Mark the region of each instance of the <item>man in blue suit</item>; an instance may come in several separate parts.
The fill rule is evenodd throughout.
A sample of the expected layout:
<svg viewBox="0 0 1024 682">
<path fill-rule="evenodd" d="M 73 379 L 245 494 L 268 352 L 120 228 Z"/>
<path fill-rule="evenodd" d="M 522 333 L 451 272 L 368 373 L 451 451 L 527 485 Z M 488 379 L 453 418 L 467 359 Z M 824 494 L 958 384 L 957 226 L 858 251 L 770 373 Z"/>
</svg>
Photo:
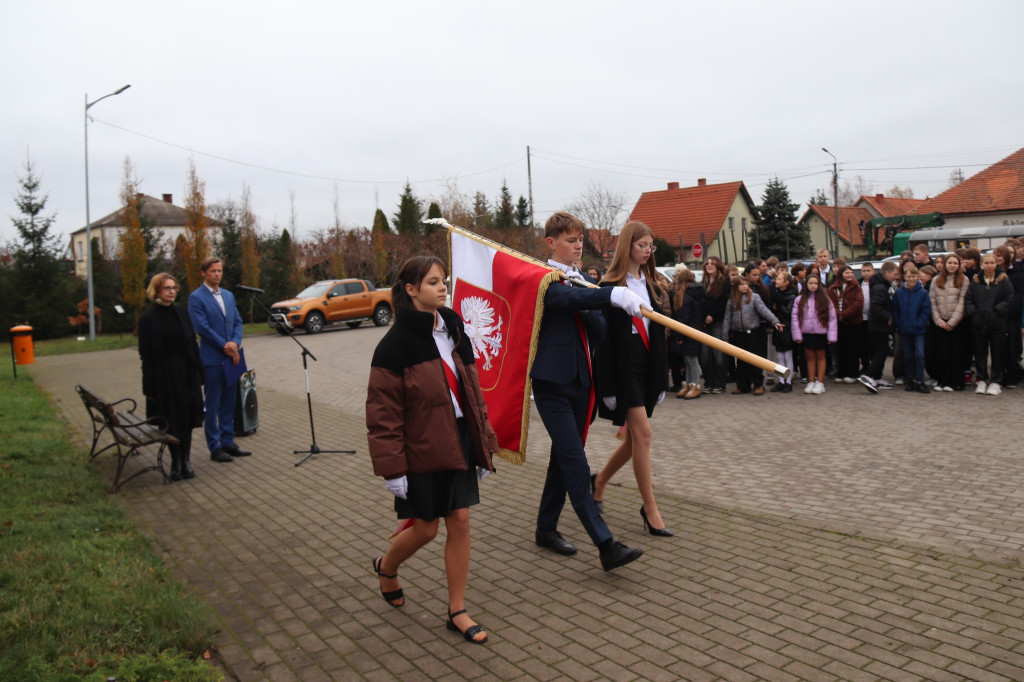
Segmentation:
<svg viewBox="0 0 1024 682">
<path fill-rule="evenodd" d="M 223 363 L 230 358 L 234 365 L 240 361 L 239 349 L 242 337 L 242 321 L 231 292 L 220 288 L 223 271 L 222 259 L 215 257 L 204 259 L 200 267 L 205 281 L 189 295 L 188 310 L 194 327 L 200 338 L 200 355 L 204 367 L 205 419 L 205 433 L 212 461 L 229 462 L 235 457 L 247 456 L 252 453 L 234 445 L 234 431 L 235 385 L 227 385 Z"/>
<path fill-rule="evenodd" d="M 594 404 L 590 353 L 606 332 L 602 309 L 613 304 L 633 316 L 639 316 L 642 300 L 625 287 L 579 288 L 553 282 L 547 290 L 535 359 L 530 371 L 535 404 L 552 441 L 549 465 L 540 504 L 535 536 L 536 544 L 563 555 L 574 555 L 577 549 L 558 532 L 557 524 L 567 494 L 576 513 L 594 544 L 598 547 L 601 563 L 605 571 L 630 563 L 642 554 L 641 549 L 630 549 L 613 538 L 592 495 L 589 466 L 584 449 L 584 434 L 590 423 Z M 546 242 L 553 254 L 547 264 L 557 267 L 570 277 L 586 279 L 575 266 L 582 254 L 584 223 L 567 212 L 556 212 L 545 223 Z"/>
</svg>

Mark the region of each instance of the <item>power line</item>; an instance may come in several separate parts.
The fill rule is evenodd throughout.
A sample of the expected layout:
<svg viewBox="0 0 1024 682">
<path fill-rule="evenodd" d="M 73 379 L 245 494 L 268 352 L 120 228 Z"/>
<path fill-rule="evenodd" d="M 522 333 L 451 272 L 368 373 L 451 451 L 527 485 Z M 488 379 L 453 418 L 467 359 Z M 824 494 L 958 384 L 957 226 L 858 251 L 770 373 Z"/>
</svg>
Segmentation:
<svg viewBox="0 0 1024 682">
<path fill-rule="evenodd" d="M 407 183 L 414 184 L 442 183 L 450 178 L 444 178 L 425 180 L 361 180 L 346 178 L 337 178 L 280 169 L 244 161 L 237 160 L 168 141 L 99 119 L 91 119 L 95 122 L 168 146 L 222 161 L 234 164 L 280 174 L 331 182 L 359 184 L 388 184 L 403 185 Z M 488 169 L 464 174 L 457 174 L 452 177 L 456 179 L 472 177 L 492 172 L 525 161 L 525 156 Z"/>
</svg>

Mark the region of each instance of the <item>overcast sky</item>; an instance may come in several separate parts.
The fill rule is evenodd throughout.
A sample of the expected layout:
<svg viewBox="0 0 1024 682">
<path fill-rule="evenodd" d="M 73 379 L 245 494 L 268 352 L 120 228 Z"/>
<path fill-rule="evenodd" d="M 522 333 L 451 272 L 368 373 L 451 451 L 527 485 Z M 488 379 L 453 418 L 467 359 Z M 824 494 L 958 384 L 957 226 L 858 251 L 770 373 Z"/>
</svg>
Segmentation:
<svg viewBox="0 0 1024 682">
<path fill-rule="evenodd" d="M 481 190 L 493 201 L 505 177 L 513 197 L 528 195 L 526 147 L 532 147 L 533 198 L 538 221 L 567 204 L 593 182 L 625 195 L 629 209 L 642 192 L 680 183 L 744 181 L 757 202 L 769 177 L 779 174 L 798 203 L 829 184 L 833 152 L 839 159 L 840 183 L 862 177 L 880 193 L 898 184 L 925 198 L 945 190 L 955 167 L 969 176 L 1024 146 L 1024 2 L 1013 0 L 865 2 L 559 2 L 228 2 L 0 1 L 0 159 L 0 243 L 14 239 L 15 196 L 27 154 L 41 177 L 60 234 L 85 225 L 83 110 L 86 92 L 90 102 L 128 83 L 131 88 L 90 108 L 89 143 L 91 219 L 116 210 L 124 158 L 130 156 L 145 194 L 171 193 L 182 206 L 189 159 L 194 160 L 209 203 L 239 198 L 244 183 L 250 187 L 262 230 L 288 226 L 293 196 L 299 239 L 335 222 L 335 195 L 342 225 L 368 226 L 378 205 L 391 218 L 406 179 L 421 199 L 439 196 L 447 179 L 468 195 Z"/>
</svg>

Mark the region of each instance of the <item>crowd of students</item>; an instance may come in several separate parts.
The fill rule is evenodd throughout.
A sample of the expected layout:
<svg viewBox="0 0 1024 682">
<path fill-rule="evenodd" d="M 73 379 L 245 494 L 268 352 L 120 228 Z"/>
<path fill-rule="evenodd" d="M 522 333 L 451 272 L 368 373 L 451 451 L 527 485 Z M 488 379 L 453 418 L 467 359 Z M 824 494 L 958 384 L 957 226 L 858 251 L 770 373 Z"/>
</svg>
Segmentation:
<svg viewBox="0 0 1024 682">
<path fill-rule="evenodd" d="M 858 275 L 842 258 L 831 259 L 827 250 L 820 250 L 813 263 L 788 265 L 773 258 L 748 263 L 743 272 L 711 255 L 704 263 L 701 283 L 687 267 L 676 267 L 671 316 L 678 321 L 761 356 L 769 356 L 769 339 L 777 363 L 789 368 L 792 374 L 769 389 L 773 392 L 792 392 L 793 375 L 798 374 L 807 394 L 821 395 L 828 379 L 847 384 L 860 383 L 873 394 L 902 384 L 907 392 L 961 391 L 972 385 L 976 394 L 997 395 L 1021 381 L 1022 328 L 1024 324 L 1024 242 L 1012 239 L 983 255 L 974 247 L 932 257 L 924 244 L 902 254 L 899 262 L 884 262 L 878 270 L 864 262 Z M 727 381 L 736 381 L 732 394 L 764 394 L 763 371 L 673 331 L 667 340 L 671 390 L 684 401 L 725 392 Z M 888 355 L 893 354 L 892 382 L 882 376 Z"/>
</svg>

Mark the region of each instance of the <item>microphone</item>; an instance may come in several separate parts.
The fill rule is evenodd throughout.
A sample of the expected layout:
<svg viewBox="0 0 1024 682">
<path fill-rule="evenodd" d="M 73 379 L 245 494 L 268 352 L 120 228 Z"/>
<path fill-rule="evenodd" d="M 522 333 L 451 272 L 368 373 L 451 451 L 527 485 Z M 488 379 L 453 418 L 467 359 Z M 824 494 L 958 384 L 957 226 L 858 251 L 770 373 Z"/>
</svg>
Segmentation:
<svg viewBox="0 0 1024 682">
<path fill-rule="evenodd" d="M 262 289 L 240 285 L 235 285 L 235 289 L 255 294 L 263 294 L 266 292 Z"/>
</svg>

